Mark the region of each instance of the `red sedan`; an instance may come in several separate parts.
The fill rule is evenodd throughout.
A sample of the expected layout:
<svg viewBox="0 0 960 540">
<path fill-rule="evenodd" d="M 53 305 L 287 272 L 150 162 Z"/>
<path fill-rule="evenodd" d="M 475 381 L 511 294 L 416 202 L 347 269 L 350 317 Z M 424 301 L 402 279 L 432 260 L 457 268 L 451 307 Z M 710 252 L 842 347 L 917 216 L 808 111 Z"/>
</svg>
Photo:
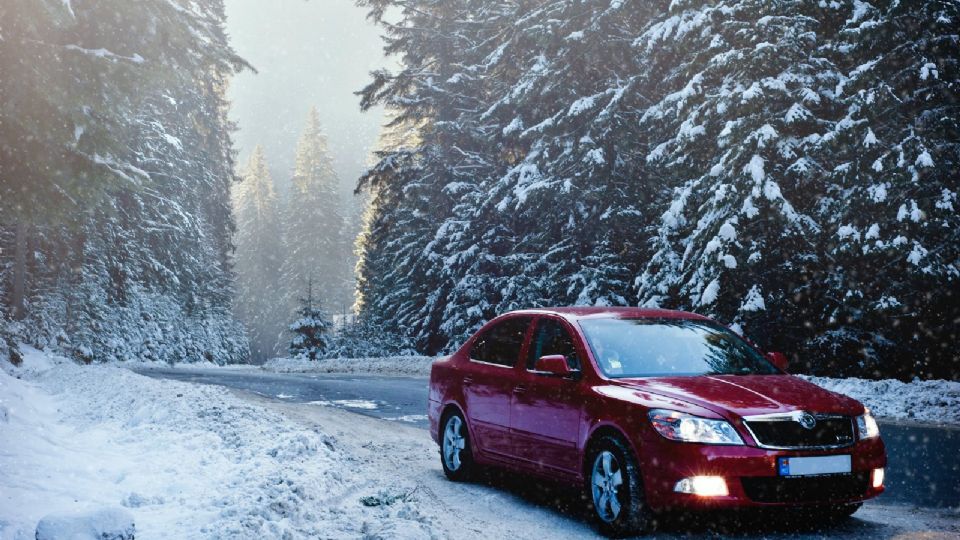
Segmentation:
<svg viewBox="0 0 960 540">
<path fill-rule="evenodd" d="M 603 532 L 616 535 L 644 531 L 658 511 L 681 509 L 811 506 L 830 517 L 845 517 L 856 511 L 864 500 L 882 493 L 886 452 L 875 421 L 861 403 L 784 373 L 786 358 L 777 352 L 765 355 L 729 329 L 705 317 L 685 312 L 631 308 L 559 308 L 517 311 L 503 315 L 486 324 L 454 354 L 434 363 L 430 377 L 429 410 L 432 437 L 440 445 L 443 470 L 451 480 L 467 480 L 479 466 L 492 465 L 584 486 Z"/>
</svg>

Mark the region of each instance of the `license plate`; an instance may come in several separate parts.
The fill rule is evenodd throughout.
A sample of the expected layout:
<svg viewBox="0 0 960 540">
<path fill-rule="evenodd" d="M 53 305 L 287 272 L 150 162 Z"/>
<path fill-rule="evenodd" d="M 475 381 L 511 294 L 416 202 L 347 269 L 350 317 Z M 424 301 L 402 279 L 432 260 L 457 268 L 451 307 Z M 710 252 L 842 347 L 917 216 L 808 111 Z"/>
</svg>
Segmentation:
<svg viewBox="0 0 960 540">
<path fill-rule="evenodd" d="M 802 476 L 851 473 L 851 455 L 832 455 L 830 456 L 800 457 L 777 457 L 778 476 Z"/>
</svg>

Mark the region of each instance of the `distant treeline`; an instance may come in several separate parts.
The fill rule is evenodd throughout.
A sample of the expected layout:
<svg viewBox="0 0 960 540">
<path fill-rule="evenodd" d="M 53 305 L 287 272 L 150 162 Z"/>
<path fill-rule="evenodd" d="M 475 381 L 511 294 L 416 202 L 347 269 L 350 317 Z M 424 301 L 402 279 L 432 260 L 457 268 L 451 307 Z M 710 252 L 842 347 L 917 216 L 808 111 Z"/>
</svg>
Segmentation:
<svg viewBox="0 0 960 540">
<path fill-rule="evenodd" d="M 7 345 L 20 341 L 53 348 L 84 360 L 130 359 L 235 362 L 247 358 L 247 340 L 230 313 L 234 282 L 230 262 L 233 229 L 229 189 L 235 178 L 224 91 L 228 77 L 246 65 L 226 43 L 223 0 L 100 0 L 92 2 L 57 0 L 4 0 L 0 5 L 0 292 L 3 306 L 0 333 Z"/>
<path fill-rule="evenodd" d="M 317 110 L 312 107 L 307 116 L 304 129 L 296 148 L 294 168 L 287 197 L 278 196 L 263 149 L 259 146 L 254 149 L 233 194 L 238 233 L 236 237 L 236 265 L 238 292 L 235 311 L 248 330 L 252 358 L 259 361 L 286 355 L 292 338 L 298 337 L 290 332 L 290 324 L 304 319 L 323 321 L 333 315 L 346 315 L 352 308 L 354 259 L 353 255 L 354 217 L 342 201 L 339 191 L 340 182 L 332 162 Z"/>
<path fill-rule="evenodd" d="M 394 112 L 393 129 L 410 133 L 404 141 L 380 153 L 378 163 L 360 182 L 373 193 L 372 212 L 364 234 L 359 286 L 362 318 L 405 333 L 426 353 L 451 349 L 493 315 L 515 308 L 556 305 L 639 305 L 681 308 L 714 316 L 753 337 L 761 346 L 791 354 L 795 370 L 840 375 L 959 378 L 957 330 L 960 326 L 960 203 L 959 4 L 953 1 L 915 0 L 864 2 L 734 0 L 717 2 L 682 0 L 361 0 L 387 35 L 387 50 L 401 60 L 401 69 L 377 71 L 362 95 L 364 108 L 382 104 Z"/>
</svg>

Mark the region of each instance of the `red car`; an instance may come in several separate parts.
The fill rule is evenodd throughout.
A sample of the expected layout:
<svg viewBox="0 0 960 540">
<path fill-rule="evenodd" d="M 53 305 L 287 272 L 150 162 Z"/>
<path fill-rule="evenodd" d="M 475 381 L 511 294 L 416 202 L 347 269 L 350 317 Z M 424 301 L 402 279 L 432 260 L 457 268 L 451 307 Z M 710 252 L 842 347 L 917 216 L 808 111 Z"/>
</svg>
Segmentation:
<svg viewBox="0 0 960 540">
<path fill-rule="evenodd" d="M 432 364 L 429 395 L 431 435 L 440 446 L 442 467 L 450 480 L 468 480 L 480 465 L 493 465 L 584 486 L 603 533 L 617 535 L 644 531 L 656 513 L 667 510 L 763 507 L 807 507 L 834 518 L 849 516 L 866 500 L 882 493 L 886 453 L 876 422 L 861 403 L 784 373 L 786 359 L 781 353 L 764 354 L 729 329 L 705 317 L 685 312 L 632 308 L 561 308 L 516 311 L 500 316 L 484 326 L 454 354 Z"/>
</svg>

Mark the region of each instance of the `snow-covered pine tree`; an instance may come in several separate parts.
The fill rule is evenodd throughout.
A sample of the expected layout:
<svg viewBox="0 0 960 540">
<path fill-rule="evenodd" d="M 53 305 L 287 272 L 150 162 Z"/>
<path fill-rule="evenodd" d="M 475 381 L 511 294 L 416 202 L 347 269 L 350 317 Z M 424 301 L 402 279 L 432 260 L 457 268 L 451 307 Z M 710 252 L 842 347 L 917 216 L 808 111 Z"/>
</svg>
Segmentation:
<svg viewBox="0 0 960 540">
<path fill-rule="evenodd" d="M 549 55 L 552 64 L 544 71 L 550 75 L 540 94 L 552 95 L 549 108 L 542 109 L 543 122 L 531 121 L 532 129 L 519 133 L 532 148 L 525 161 L 543 173 L 542 182 L 528 177 L 517 183 L 498 203 L 522 215 L 528 238 L 537 238 L 544 282 L 551 284 L 544 299 L 551 305 L 625 305 L 637 302 L 631 281 L 648 253 L 640 232 L 651 219 L 647 178 L 642 157 L 649 135 L 640 129 L 638 112 L 648 104 L 642 85 L 645 70 L 631 46 L 632 40 L 664 2 L 642 2 L 564 2 L 564 12 L 554 32 L 564 40 L 555 40 L 556 53 Z M 535 103 L 522 109 L 535 111 L 539 97 L 529 96 Z"/>
<path fill-rule="evenodd" d="M 328 335 L 331 330 L 331 326 L 322 310 L 318 299 L 314 297 L 312 279 L 308 278 L 307 283 L 307 295 L 299 300 L 300 306 L 296 313 L 296 319 L 288 328 L 289 332 L 293 334 L 288 350 L 291 357 L 315 360 L 322 358 L 330 343 Z"/>
<path fill-rule="evenodd" d="M 484 22 L 483 14 L 495 3 L 478 0 L 417 0 L 404 3 L 397 12 L 400 22 L 383 18 L 392 1 L 386 0 L 363 0 L 373 19 L 383 25 L 388 34 L 386 51 L 402 58 L 403 66 L 395 73 L 383 69 L 374 73 L 374 81 L 362 91 L 362 107 L 367 108 L 380 104 L 396 112 L 392 126 L 410 126 L 417 130 L 417 144 L 378 154 L 379 161 L 362 177 L 359 188 L 372 191 L 374 213 L 364 237 L 364 251 L 359 264 L 358 289 L 363 299 L 363 308 L 370 320 L 380 318 L 384 326 L 408 333 L 422 350 L 439 350 L 445 342 L 439 331 L 445 304 L 442 300 L 453 282 L 437 278 L 444 262 L 428 248 L 440 225 L 451 215 L 458 193 L 482 176 L 483 157 L 474 152 L 476 131 L 469 118 L 483 103 L 476 97 L 485 85 L 463 66 L 475 65 L 475 49 L 481 45 L 475 30 Z"/>
<path fill-rule="evenodd" d="M 362 184 L 355 189 L 354 195 L 366 199 L 361 218 L 359 230 L 354 243 L 355 254 L 358 258 L 355 265 L 355 274 L 356 278 L 353 311 L 362 318 L 374 318 L 367 315 L 374 315 L 373 310 L 365 309 L 370 303 L 367 298 L 377 289 L 374 285 L 377 274 L 376 261 L 371 257 L 366 256 L 367 251 L 376 249 L 382 239 L 374 237 L 375 232 L 374 227 L 375 221 L 383 210 L 381 207 L 391 207 L 393 203 L 387 200 L 380 201 L 380 188 Z M 370 168 L 376 167 L 382 156 L 387 156 L 417 145 L 416 127 L 412 124 L 396 122 L 398 112 L 388 108 L 376 143 L 368 159 Z"/>
<path fill-rule="evenodd" d="M 239 317 L 246 327 L 250 339 L 251 355 L 257 359 L 267 359 L 281 352 L 281 341 L 290 312 L 285 304 L 280 270 L 284 259 L 282 237 L 280 209 L 274 185 L 262 147 L 257 146 L 253 151 L 234 194 L 234 205 L 237 224 L 235 267 L 237 274 L 237 291 L 236 310 Z"/>
<path fill-rule="evenodd" d="M 630 45 L 630 30 L 644 20 L 645 5 L 559 1 L 543 3 L 521 3 L 500 11 L 480 42 L 490 42 L 492 50 L 482 64 L 484 79 L 490 81 L 479 119 L 488 179 L 462 194 L 453 217 L 438 230 L 436 244 L 443 244 L 444 278 L 456 284 L 448 295 L 442 329 L 449 347 L 456 346 L 483 322 L 501 312 L 522 307 L 579 304 L 626 304 L 637 258 L 628 236 L 640 226 L 635 201 L 642 200 L 629 155 L 638 153 L 632 86 L 638 69 Z"/>
<path fill-rule="evenodd" d="M 664 201 L 662 218 L 653 240 L 655 251 L 637 282 L 642 303 L 698 311 L 741 326 L 764 346 L 793 346 L 792 339 L 806 334 L 821 293 L 814 278 L 823 262 L 816 243 L 821 229 L 815 218 L 825 172 L 816 155 L 822 134 L 832 129 L 836 106 L 833 95 L 839 75 L 821 45 L 836 33 L 837 9 L 810 2 L 772 3 L 754 0 L 732 2 L 676 2 L 634 42 L 639 54 L 652 59 L 667 55 L 675 67 L 649 82 L 657 99 L 644 113 L 642 121 L 652 140 L 647 159 L 653 176 L 670 195 Z"/>
<path fill-rule="evenodd" d="M 67 223 L 71 234 L 80 229 L 75 214 L 105 201 L 110 190 L 124 184 L 142 184 L 147 180 L 124 153 L 124 145 L 132 131 L 127 121 L 141 101 L 131 91 L 130 82 L 143 75 L 141 51 L 155 44 L 144 36 L 131 36 L 117 28 L 141 19 L 123 6 L 101 6 L 108 10 L 117 7 L 116 17 L 97 22 L 99 5 L 75 10 L 68 4 L 51 0 L 37 1 L 11 0 L 0 5 L 0 96 L 0 213 L 4 226 L 13 230 L 13 266 L 10 273 L 9 301 L 13 318 L 21 321 L 28 316 L 30 299 L 42 286 L 42 269 L 29 270 L 34 254 L 28 244 L 42 244 L 46 226 Z M 70 72 L 85 76 L 63 77 Z M 110 52 L 98 57 L 97 49 Z"/>
<path fill-rule="evenodd" d="M 856 2 L 843 11 L 845 23 L 833 47 L 836 60 L 844 75 L 835 89 L 846 114 L 826 137 L 822 160 L 831 162 L 829 188 L 821 208 L 824 231 L 822 243 L 829 269 L 823 284 L 828 290 L 822 306 L 822 330 L 811 346 L 824 372 L 957 378 L 960 374 L 960 358 L 955 346 L 960 309 L 960 221 L 957 196 L 960 189 L 960 47 L 957 35 L 960 7 L 956 2 L 933 0 Z"/>
<path fill-rule="evenodd" d="M 370 304 L 367 300 L 369 294 L 382 290 L 376 272 L 385 270 L 375 258 L 367 256 L 368 250 L 381 249 L 384 233 L 389 234 L 389 229 L 374 229 L 373 224 L 379 213 L 377 204 L 388 204 L 380 196 L 380 189 L 369 186 L 356 188 L 354 195 L 364 204 L 354 242 L 355 293 L 351 313 L 353 317 L 338 329 L 330 351 L 331 355 L 354 358 L 392 355 L 411 352 L 415 350 L 411 343 L 410 334 L 391 325 L 387 316 L 372 309 L 366 309 Z M 395 123 L 397 112 L 388 109 L 383 127 L 370 157 L 372 167 L 379 163 L 379 156 L 384 156 L 416 145 L 417 133 L 416 127 L 408 123 Z"/>
<path fill-rule="evenodd" d="M 297 147 L 295 169 L 283 218 L 284 255 L 282 270 L 283 285 L 286 296 L 285 305 L 292 309 L 307 282 L 311 280 L 316 298 L 328 306 L 346 308 L 352 304 L 352 285 L 343 253 L 348 250 L 348 242 L 343 236 L 345 224 L 338 191 L 339 181 L 328 153 L 327 141 L 322 131 L 318 111 L 314 108 L 310 108 L 305 129 Z"/>
<path fill-rule="evenodd" d="M 520 279 L 525 252 L 510 218 L 492 208 L 490 197 L 491 185 L 522 158 L 526 148 L 516 141 L 504 141 L 503 129 L 513 117 L 503 119 L 512 109 L 505 107 L 497 108 L 489 106 L 498 98 L 510 99 L 509 93 L 519 77 L 536 65 L 540 50 L 536 40 L 544 35 L 545 30 L 529 32 L 528 25 L 541 9 L 532 3 L 487 2 L 477 7 L 458 34 L 475 45 L 466 50 L 455 67 L 456 73 L 447 81 L 457 86 L 451 89 L 461 96 L 470 96 L 472 103 L 457 107 L 460 112 L 455 124 L 461 127 L 465 136 L 456 148 L 461 151 L 454 155 L 457 179 L 445 187 L 451 198 L 452 210 L 444 220 L 434 225 L 431 241 L 424 250 L 432 264 L 428 271 L 429 280 L 443 285 L 432 290 L 426 300 L 439 320 L 427 341 L 433 344 L 431 352 L 448 349 L 495 314 L 505 304 L 516 306 L 522 292 L 530 292 L 505 282 L 513 278 Z M 514 25 L 508 21 L 524 21 Z M 473 81 L 483 81 L 482 87 Z"/>
<path fill-rule="evenodd" d="M 5 307 L 22 319 L 19 339 L 41 346 L 51 346 L 84 359 L 155 359 L 239 361 L 247 357 L 245 338 L 228 311 L 233 282 L 227 261 L 233 224 L 227 197 L 233 177 L 229 132 L 223 90 L 226 79 L 245 64 L 230 49 L 223 30 L 224 14 L 221 0 L 198 0 L 189 11 L 167 1 L 74 3 L 54 1 L 26 2 L 13 0 L 0 6 L 0 91 L 4 96 L 0 113 L 0 227 L 27 234 L 3 234 L 2 258 L 12 252 L 15 270 L 4 277 Z"/>
</svg>

